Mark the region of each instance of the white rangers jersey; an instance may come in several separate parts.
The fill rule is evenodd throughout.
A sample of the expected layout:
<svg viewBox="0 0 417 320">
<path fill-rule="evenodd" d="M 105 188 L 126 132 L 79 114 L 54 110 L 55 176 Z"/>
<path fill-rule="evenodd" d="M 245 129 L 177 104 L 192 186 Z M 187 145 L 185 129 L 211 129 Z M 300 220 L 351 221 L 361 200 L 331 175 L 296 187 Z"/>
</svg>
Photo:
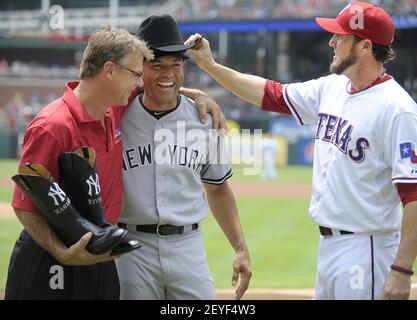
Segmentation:
<svg viewBox="0 0 417 320">
<path fill-rule="evenodd" d="M 285 101 L 298 124 L 311 123 L 317 124 L 314 158 L 313 185 L 309 215 L 317 224 L 327 227 L 359 233 L 382 232 L 400 229 L 402 212 L 400 200 L 395 183 L 417 183 L 417 104 L 393 78 L 364 90 L 353 94 L 349 93 L 350 81 L 346 76 L 330 75 L 315 80 L 285 85 L 283 93 Z"/>
</svg>

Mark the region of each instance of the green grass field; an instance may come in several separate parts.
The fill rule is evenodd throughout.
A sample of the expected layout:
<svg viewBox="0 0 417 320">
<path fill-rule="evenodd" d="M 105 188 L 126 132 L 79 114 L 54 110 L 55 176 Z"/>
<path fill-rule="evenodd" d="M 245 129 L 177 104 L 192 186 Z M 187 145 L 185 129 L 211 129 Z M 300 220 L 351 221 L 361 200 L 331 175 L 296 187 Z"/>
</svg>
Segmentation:
<svg viewBox="0 0 417 320">
<path fill-rule="evenodd" d="M 17 172 L 17 168 L 18 162 L 15 160 L 4 160 L 0 159 L 0 179 L 6 179 L 8 183 L 9 182 L 12 175 Z M 0 183 L 0 201 L 3 202 L 10 202 L 10 201 L 12 194 L 12 188 L 8 188 L 3 186 L 1 182 Z"/>
<path fill-rule="evenodd" d="M 295 183 L 293 182 L 306 183 L 311 183 L 312 179 L 312 171 L 311 167 L 307 166 L 290 165 L 290 166 L 277 167 L 277 173 L 279 177 L 279 182 L 288 182 Z M 259 175 L 244 175 L 244 165 L 235 165 L 233 168 L 233 178 L 232 176 L 233 181 L 239 181 L 245 182 L 256 181 L 260 181 Z"/>
<path fill-rule="evenodd" d="M 317 242 L 319 237 L 316 227 L 307 216 L 309 199 L 264 198 L 246 197 L 238 197 L 237 201 L 244 231 L 251 255 L 253 276 L 251 283 L 251 288 L 273 288 L 314 287 L 316 268 Z M 232 264 L 234 253 L 220 229 L 211 215 L 203 224 L 206 243 L 208 262 L 217 288 L 231 288 Z M 15 219 L 0 219 L 0 291 L 4 288 L 11 251 L 15 240 L 21 228 L 20 223 Z M 280 182 L 311 182 L 311 168 L 300 166 L 278 167 Z M 12 160 L 0 160 L 0 179 L 8 179 L 16 172 L 17 162 Z M 235 166 L 234 171 L 233 181 L 259 181 L 259 176 L 243 176 L 243 166 Z M 11 194 L 11 188 L 4 188 L 0 186 L 0 201 L 10 202 Z"/>
<path fill-rule="evenodd" d="M 273 199 L 246 198 L 238 198 L 238 205 L 242 223 L 251 255 L 253 276 L 251 282 L 251 288 L 273 288 L 314 287 L 316 267 L 317 244 L 319 237 L 316 226 L 310 221 L 306 213 L 309 202 L 308 198 L 299 200 L 279 198 Z M 234 253 L 211 215 L 203 225 L 205 234 L 207 254 L 211 271 L 217 288 L 229 288 L 232 274 L 232 261 Z"/>
</svg>

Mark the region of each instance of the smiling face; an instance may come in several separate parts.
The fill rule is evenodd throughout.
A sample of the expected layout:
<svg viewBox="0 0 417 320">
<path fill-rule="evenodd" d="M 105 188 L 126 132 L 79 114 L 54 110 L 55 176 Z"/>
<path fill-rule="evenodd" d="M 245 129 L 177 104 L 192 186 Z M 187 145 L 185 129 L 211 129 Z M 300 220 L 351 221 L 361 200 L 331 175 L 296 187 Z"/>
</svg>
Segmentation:
<svg viewBox="0 0 417 320">
<path fill-rule="evenodd" d="M 330 65 L 330 72 L 334 73 L 339 75 L 344 73 L 349 67 L 353 65 L 358 61 L 358 57 L 356 51 L 356 46 L 357 42 L 354 41 L 354 37 L 351 35 L 341 35 L 335 34 L 329 42 L 329 46 L 334 49 L 334 53 L 333 60 Z"/>
<path fill-rule="evenodd" d="M 175 54 L 171 55 L 157 56 L 154 60 L 144 63 L 143 83 L 144 93 L 143 101 L 146 106 L 147 107 L 153 110 L 168 110 L 174 108 L 177 102 L 176 98 L 178 91 L 182 84 L 184 76 L 184 61 L 181 55 Z"/>
</svg>

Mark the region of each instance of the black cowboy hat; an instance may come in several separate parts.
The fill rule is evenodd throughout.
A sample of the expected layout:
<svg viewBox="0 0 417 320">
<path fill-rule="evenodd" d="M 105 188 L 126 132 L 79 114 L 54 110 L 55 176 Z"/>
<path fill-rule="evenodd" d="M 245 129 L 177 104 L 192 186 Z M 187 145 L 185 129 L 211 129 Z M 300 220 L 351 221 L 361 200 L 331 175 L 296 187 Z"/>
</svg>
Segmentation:
<svg viewBox="0 0 417 320">
<path fill-rule="evenodd" d="M 177 52 L 184 51 L 194 46 L 194 44 L 185 45 L 177 24 L 174 18 L 167 14 L 161 15 L 163 16 L 152 15 L 145 19 L 140 25 L 136 34 L 137 37 L 146 41 L 151 49 L 163 52 Z"/>
</svg>

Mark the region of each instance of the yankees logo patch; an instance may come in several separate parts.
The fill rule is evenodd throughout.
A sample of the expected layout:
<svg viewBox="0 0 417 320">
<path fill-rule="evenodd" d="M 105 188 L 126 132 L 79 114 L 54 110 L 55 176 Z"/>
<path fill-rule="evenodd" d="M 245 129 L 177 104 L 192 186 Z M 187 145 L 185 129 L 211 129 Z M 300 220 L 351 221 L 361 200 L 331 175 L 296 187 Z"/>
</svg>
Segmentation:
<svg viewBox="0 0 417 320">
<path fill-rule="evenodd" d="M 410 158 L 411 163 L 416 164 L 417 162 L 417 156 L 414 149 L 414 145 L 412 143 L 408 142 L 406 143 L 404 143 L 400 144 L 400 151 L 401 159 L 405 159 Z"/>
<path fill-rule="evenodd" d="M 89 190 L 88 192 L 89 196 L 93 196 L 93 187 L 94 189 L 94 195 L 99 195 L 101 190 L 100 187 L 99 182 L 99 178 L 98 174 L 95 174 L 95 179 L 92 174 L 89 177 L 86 181 L 87 185 L 89 186 Z"/>
<path fill-rule="evenodd" d="M 70 204 L 70 200 L 66 195 L 65 193 L 59 186 L 55 181 L 50 187 L 49 191 L 48 196 L 52 198 L 54 202 L 54 204 L 57 208 L 53 210 L 55 214 L 58 214 L 62 212 L 66 209 L 67 209 Z"/>
<path fill-rule="evenodd" d="M 54 184 L 50 186 L 50 189 L 48 195 L 49 196 L 53 199 L 55 207 L 56 206 L 57 206 L 66 199 L 66 195 L 62 190 L 57 183 L 52 183 Z"/>
</svg>

